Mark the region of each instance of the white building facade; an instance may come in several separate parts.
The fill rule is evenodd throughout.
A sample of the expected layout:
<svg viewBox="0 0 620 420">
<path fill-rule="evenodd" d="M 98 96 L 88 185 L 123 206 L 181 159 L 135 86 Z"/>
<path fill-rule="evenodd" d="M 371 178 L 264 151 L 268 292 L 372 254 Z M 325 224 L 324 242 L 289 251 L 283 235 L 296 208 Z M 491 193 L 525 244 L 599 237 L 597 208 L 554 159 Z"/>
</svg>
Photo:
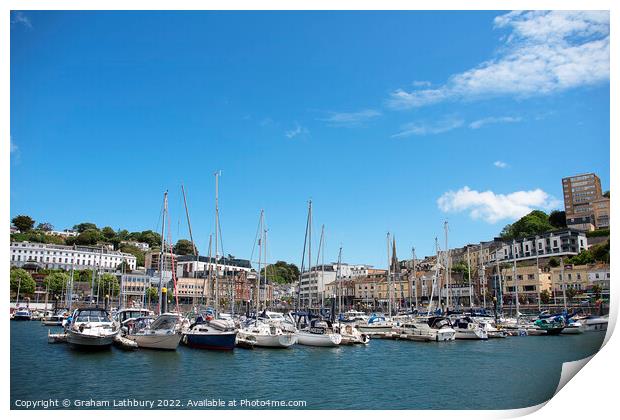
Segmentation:
<svg viewBox="0 0 620 420">
<path fill-rule="evenodd" d="M 131 271 L 136 269 L 136 257 L 130 254 L 99 247 L 73 246 L 24 242 L 13 242 L 10 246 L 10 262 L 11 266 L 21 267 L 27 264 L 35 264 L 42 268 L 71 270 L 73 268 L 77 270 L 86 269 L 98 269 L 103 271 L 114 272 L 124 260 Z"/>
</svg>

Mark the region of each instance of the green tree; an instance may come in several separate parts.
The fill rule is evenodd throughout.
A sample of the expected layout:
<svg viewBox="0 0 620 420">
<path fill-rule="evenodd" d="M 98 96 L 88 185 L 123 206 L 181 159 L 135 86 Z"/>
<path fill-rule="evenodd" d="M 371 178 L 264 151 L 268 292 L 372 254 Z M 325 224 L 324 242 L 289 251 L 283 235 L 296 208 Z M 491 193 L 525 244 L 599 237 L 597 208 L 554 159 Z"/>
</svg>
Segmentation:
<svg viewBox="0 0 620 420">
<path fill-rule="evenodd" d="M 26 270 L 19 268 L 13 268 L 10 272 L 10 289 L 17 294 L 18 290 L 20 295 L 29 295 L 34 293 L 36 287 L 36 283 L 30 274 Z"/>
<path fill-rule="evenodd" d="M 566 215 L 565 211 L 555 210 L 549 214 L 549 219 L 548 217 L 549 222 L 553 227 L 558 228 L 565 228 L 566 226 Z"/>
<path fill-rule="evenodd" d="M 266 272 L 267 279 L 273 283 L 284 284 L 288 284 L 293 282 L 297 280 L 299 276 L 299 271 L 298 267 L 294 264 L 289 264 L 283 261 L 278 261 L 274 264 L 269 265 L 261 270 L 261 274 L 264 278 Z"/>
<path fill-rule="evenodd" d="M 557 258 L 553 257 L 551 257 L 548 262 L 548 265 L 551 267 L 558 267 L 560 266 L 560 262 Z"/>
<path fill-rule="evenodd" d="M 94 230 L 98 231 L 99 230 L 96 224 L 89 222 L 84 222 L 73 226 L 73 229 L 77 231 L 78 233 L 82 233 L 88 230 Z"/>
<path fill-rule="evenodd" d="M 34 227 L 35 221 L 30 217 L 26 215 L 18 215 L 11 220 L 12 224 L 23 233 L 30 231 Z"/>
<path fill-rule="evenodd" d="M 174 253 L 178 255 L 195 255 L 193 247 L 191 241 L 184 239 L 179 239 L 173 248 Z M 195 252 L 198 252 L 197 248 Z"/>
<path fill-rule="evenodd" d="M 544 233 L 554 229 L 554 228 L 549 221 L 549 216 L 544 212 L 539 210 L 535 210 L 518 220 L 512 224 L 505 226 L 500 235 L 503 239 L 514 239 Z"/>
<path fill-rule="evenodd" d="M 577 294 L 577 290 L 575 289 L 571 286 L 569 286 L 565 291 L 566 299 L 567 297 L 568 301 L 572 301 L 572 300 Z"/>
<path fill-rule="evenodd" d="M 161 244 L 161 235 L 158 233 L 151 230 L 139 232 L 133 232 L 129 235 L 129 239 L 134 240 L 139 242 L 143 242 L 147 243 L 151 247 L 157 246 Z"/>
<path fill-rule="evenodd" d="M 604 197 L 609 198 L 610 198 L 610 190 L 607 190 L 603 195 Z"/>
<path fill-rule="evenodd" d="M 135 245 L 125 243 L 120 245 L 120 251 L 123 252 L 131 254 L 136 257 L 136 265 L 139 266 L 144 266 L 145 262 L 145 253 Z"/>
<path fill-rule="evenodd" d="M 100 299 L 107 295 L 111 297 L 116 295 L 120 292 L 120 287 L 118 279 L 115 275 L 108 273 L 103 273 L 97 280 L 97 286 L 99 289 L 99 293 Z"/>
<path fill-rule="evenodd" d="M 594 292 L 595 298 L 596 300 L 600 299 L 600 298 L 602 294 L 602 289 L 600 285 L 593 285 L 592 290 L 593 294 Z"/>
<path fill-rule="evenodd" d="M 550 294 L 548 290 L 543 290 L 540 294 L 540 298 L 542 303 L 544 304 L 548 304 L 550 301 Z"/>
<path fill-rule="evenodd" d="M 146 292 L 147 298 L 147 302 L 154 303 L 158 303 L 159 299 L 159 293 L 157 288 L 149 287 Z"/>
<path fill-rule="evenodd" d="M 43 223 L 39 223 L 37 226 L 37 230 L 46 231 L 48 232 L 53 230 L 54 228 L 52 224 L 47 222 Z"/>
<path fill-rule="evenodd" d="M 116 237 L 116 233 L 111 227 L 107 226 L 101 229 L 101 231 L 102 235 L 107 239 L 109 240 L 114 238 Z"/>
<path fill-rule="evenodd" d="M 581 265 L 594 263 L 595 259 L 590 250 L 582 250 L 578 255 L 564 259 L 565 264 Z"/>
<path fill-rule="evenodd" d="M 592 256 L 595 261 L 609 263 L 610 261 L 610 240 L 605 241 L 607 242 L 592 246 L 589 250 Z"/>
<path fill-rule="evenodd" d="M 100 231 L 95 229 L 89 229 L 81 232 L 75 239 L 75 244 L 80 245 L 96 245 L 98 242 L 103 240 L 104 238 Z"/>
<path fill-rule="evenodd" d="M 44 284 L 49 293 L 53 295 L 56 294 L 60 294 L 66 287 L 69 279 L 69 275 L 63 272 L 52 272 L 46 276 L 44 280 Z"/>
</svg>

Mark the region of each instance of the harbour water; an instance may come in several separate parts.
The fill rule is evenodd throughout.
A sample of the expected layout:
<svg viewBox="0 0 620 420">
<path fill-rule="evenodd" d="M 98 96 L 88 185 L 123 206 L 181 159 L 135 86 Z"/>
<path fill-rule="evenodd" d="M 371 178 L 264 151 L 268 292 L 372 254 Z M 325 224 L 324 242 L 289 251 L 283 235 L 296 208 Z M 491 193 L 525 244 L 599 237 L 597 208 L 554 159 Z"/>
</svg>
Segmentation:
<svg viewBox="0 0 620 420">
<path fill-rule="evenodd" d="M 576 335 L 515 337 L 483 341 L 457 341 L 438 343 L 422 343 L 374 339 L 366 346 L 323 348 L 296 346 L 287 350 L 262 349 L 221 352 L 198 350 L 180 346 L 176 352 L 142 350 L 127 352 L 115 348 L 98 352 L 75 351 L 68 345 L 47 343 L 47 329 L 38 322 L 11 322 L 11 407 L 17 408 L 15 401 L 54 399 L 85 400 L 179 400 L 178 408 L 187 408 L 187 401 L 220 400 L 305 401 L 305 409 L 499 409 L 520 408 L 538 404 L 550 398 L 557 387 L 563 362 L 581 359 L 599 351 L 605 332 Z"/>
</svg>

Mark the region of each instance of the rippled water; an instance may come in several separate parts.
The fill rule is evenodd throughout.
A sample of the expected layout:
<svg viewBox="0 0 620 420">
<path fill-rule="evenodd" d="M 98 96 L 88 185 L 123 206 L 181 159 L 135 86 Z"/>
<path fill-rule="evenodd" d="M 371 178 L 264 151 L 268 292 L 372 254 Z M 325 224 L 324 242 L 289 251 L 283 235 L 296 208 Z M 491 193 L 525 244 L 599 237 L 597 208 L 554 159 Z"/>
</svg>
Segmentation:
<svg viewBox="0 0 620 420">
<path fill-rule="evenodd" d="M 494 409 L 519 408 L 538 404 L 552 397 L 560 377 L 562 362 L 581 359 L 595 353 L 602 344 L 604 333 L 589 333 L 565 336 L 516 337 L 485 341 L 460 341 L 440 343 L 419 343 L 404 341 L 372 340 L 368 346 L 324 348 L 298 346 L 285 350 L 274 349 L 236 350 L 232 352 L 217 352 L 180 347 L 176 352 L 145 350 L 126 352 L 115 348 L 98 352 L 76 351 L 66 344 L 47 345 L 47 328 L 34 322 L 11 322 L 11 404 L 14 409 L 16 400 L 62 399 L 107 400 L 134 398 L 138 400 L 178 399 L 184 406 L 188 400 L 214 399 L 305 400 L 307 409 Z"/>
</svg>

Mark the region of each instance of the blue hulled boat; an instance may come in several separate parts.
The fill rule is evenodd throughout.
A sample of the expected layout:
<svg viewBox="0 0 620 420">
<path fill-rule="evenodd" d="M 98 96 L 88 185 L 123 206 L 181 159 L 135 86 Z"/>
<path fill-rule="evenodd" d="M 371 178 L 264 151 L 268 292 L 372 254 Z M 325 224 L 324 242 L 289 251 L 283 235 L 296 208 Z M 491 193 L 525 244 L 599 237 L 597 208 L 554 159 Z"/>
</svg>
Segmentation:
<svg viewBox="0 0 620 420">
<path fill-rule="evenodd" d="M 233 322 L 228 320 L 215 320 L 205 321 L 200 318 L 191 326 L 189 331 L 185 333 L 182 340 L 187 346 L 196 348 L 214 350 L 233 350 L 235 346 L 237 332 Z"/>
</svg>

